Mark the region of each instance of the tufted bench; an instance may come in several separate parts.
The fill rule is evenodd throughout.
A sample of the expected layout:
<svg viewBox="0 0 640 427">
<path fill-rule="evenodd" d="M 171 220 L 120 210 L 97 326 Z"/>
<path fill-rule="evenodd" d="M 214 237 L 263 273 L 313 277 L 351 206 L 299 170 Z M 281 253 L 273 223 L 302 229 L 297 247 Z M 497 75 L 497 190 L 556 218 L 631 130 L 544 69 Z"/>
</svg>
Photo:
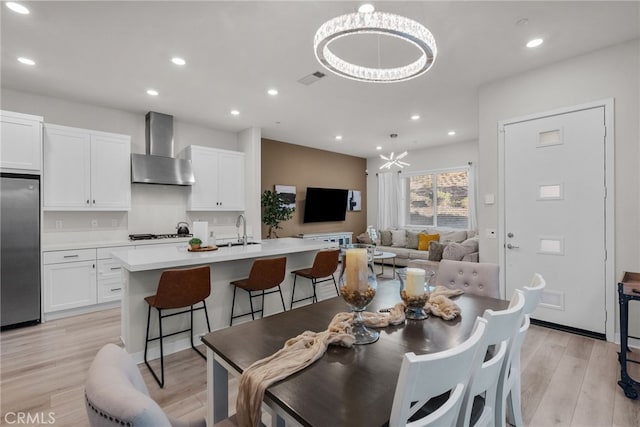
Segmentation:
<svg viewBox="0 0 640 427">
<path fill-rule="evenodd" d="M 467 293 L 496 298 L 500 298 L 499 279 L 499 265 L 491 263 L 481 263 L 447 260 L 441 260 L 435 282 L 438 285 L 442 285 L 451 288 L 460 289 Z"/>
</svg>

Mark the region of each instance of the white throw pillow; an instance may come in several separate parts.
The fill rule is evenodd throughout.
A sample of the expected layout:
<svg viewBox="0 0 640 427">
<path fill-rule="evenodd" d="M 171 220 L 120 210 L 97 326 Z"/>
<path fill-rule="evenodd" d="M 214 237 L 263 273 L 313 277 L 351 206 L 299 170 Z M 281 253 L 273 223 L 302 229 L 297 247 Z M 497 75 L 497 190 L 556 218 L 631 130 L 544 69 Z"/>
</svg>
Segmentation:
<svg viewBox="0 0 640 427">
<path fill-rule="evenodd" d="M 406 230 L 402 229 L 403 230 L 393 230 L 391 231 L 392 241 L 392 247 L 406 247 L 407 243 Z"/>
</svg>

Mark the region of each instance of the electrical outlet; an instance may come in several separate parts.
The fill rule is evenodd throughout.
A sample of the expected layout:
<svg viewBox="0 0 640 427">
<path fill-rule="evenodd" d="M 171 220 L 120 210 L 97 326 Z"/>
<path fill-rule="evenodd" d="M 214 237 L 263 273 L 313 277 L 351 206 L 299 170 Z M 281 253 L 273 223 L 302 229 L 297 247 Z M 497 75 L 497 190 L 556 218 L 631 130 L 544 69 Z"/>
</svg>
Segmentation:
<svg viewBox="0 0 640 427">
<path fill-rule="evenodd" d="M 98 220 L 96 219 L 92 219 L 91 222 L 91 226 L 94 228 L 98 227 Z"/>
<path fill-rule="evenodd" d="M 111 227 L 117 227 L 118 225 L 118 220 L 116 219 L 112 219 L 111 225 L 113 226 Z"/>
<path fill-rule="evenodd" d="M 495 239 L 496 237 L 496 229 L 486 229 L 486 237 L 488 238 Z"/>
<path fill-rule="evenodd" d="M 63 221 L 61 220 L 56 220 L 55 223 L 55 228 L 58 229 L 62 229 L 63 227 Z"/>
</svg>

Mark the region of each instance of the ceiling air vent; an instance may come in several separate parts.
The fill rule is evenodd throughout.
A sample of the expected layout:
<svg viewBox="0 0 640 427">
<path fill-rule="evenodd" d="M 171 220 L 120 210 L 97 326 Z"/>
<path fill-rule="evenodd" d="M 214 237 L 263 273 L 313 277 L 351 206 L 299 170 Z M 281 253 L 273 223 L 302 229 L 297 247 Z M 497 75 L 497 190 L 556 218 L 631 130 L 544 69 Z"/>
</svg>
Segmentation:
<svg viewBox="0 0 640 427">
<path fill-rule="evenodd" d="M 298 82 L 308 86 L 309 85 L 316 82 L 320 79 L 326 76 L 325 75 L 325 74 L 319 71 L 317 71 L 309 75 L 305 76 L 298 80 Z"/>
</svg>

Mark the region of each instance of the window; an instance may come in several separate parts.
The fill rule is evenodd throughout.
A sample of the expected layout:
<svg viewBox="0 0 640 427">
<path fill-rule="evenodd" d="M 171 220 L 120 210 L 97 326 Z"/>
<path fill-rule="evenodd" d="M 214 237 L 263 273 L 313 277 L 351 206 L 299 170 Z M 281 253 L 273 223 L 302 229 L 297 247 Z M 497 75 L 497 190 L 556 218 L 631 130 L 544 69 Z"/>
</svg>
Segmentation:
<svg viewBox="0 0 640 427">
<path fill-rule="evenodd" d="M 426 172 L 407 177 L 404 184 L 407 197 L 406 222 L 407 226 L 433 226 L 465 229 L 469 227 L 469 168 L 462 168 L 435 172 Z"/>
</svg>

